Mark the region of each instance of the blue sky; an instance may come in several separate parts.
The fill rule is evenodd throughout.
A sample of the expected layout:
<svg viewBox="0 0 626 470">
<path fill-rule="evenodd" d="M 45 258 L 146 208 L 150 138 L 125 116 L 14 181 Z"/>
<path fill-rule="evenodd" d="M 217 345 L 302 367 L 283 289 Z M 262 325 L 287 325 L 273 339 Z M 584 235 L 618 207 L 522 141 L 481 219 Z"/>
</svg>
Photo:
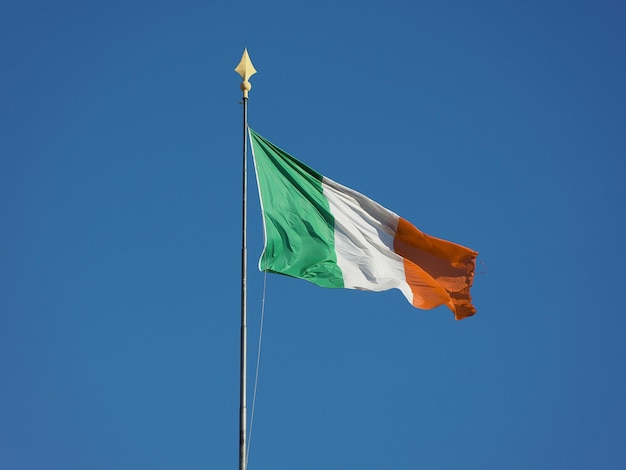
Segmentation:
<svg viewBox="0 0 626 470">
<path fill-rule="evenodd" d="M 466 245 L 481 253 L 473 294 L 478 315 L 457 323 L 444 307 L 429 311 L 414 310 L 398 291 L 375 293 L 325 289 L 295 279 L 268 275 L 261 366 L 249 467 L 312 469 L 554 469 L 622 469 L 626 463 L 625 317 L 622 310 L 625 209 L 626 8 L 622 2 L 283 2 L 36 2 L 5 2 L 0 26 L 0 468 L 20 470 L 61 469 L 216 469 L 237 467 L 241 176 L 241 93 L 235 68 L 246 46 L 259 73 L 251 79 L 249 126 L 316 170 L 375 199 L 430 234 Z M 263 244 L 256 186 L 251 172 L 249 220 L 249 361 L 254 363 L 265 279 L 255 268 Z"/>
</svg>

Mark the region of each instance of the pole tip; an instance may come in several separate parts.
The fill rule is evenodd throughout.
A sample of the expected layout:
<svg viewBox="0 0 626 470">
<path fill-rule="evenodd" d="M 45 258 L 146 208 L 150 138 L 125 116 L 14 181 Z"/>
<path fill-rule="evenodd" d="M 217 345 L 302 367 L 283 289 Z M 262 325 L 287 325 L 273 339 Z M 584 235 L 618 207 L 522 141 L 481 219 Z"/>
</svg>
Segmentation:
<svg viewBox="0 0 626 470">
<path fill-rule="evenodd" d="M 238 65 L 234 70 L 241 76 L 243 80 L 240 87 L 243 93 L 243 97 L 246 98 L 248 97 L 248 93 L 251 89 L 251 85 L 248 79 L 257 72 L 252 63 L 246 48 L 243 53 L 240 63 Z"/>
</svg>

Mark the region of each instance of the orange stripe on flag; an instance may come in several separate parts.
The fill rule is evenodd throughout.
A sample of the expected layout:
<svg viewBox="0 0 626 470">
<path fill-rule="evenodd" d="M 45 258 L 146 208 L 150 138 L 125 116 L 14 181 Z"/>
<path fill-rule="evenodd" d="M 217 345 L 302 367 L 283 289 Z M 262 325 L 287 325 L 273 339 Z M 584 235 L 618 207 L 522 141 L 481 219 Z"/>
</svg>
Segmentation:
<svg viewBox="0 0 626 470">
<path fill-rule="evenodd" d="M 404 258 L 405 277 L 414 295 L 413 304 L 417 308 L 430 309 L 442 305 L 447 305 L 454 313 L 457 320 L 476 314 L 476 308 L 471 304 L 470 288 L 474 279 L 475 261 L 478 253 L 470 249 L 451 242 L 426 235 L 400 216 L 394 242 L 394 251 Z"/>
</svg>

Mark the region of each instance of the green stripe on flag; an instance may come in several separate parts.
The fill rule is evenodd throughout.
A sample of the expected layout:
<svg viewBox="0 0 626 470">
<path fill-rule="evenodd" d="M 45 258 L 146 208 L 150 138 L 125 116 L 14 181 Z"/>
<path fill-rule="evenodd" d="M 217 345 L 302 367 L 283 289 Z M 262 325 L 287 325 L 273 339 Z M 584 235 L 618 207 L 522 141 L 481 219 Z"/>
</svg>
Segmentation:
<svg viewBox="0 0 626 470">
<path fill-rule="evenodd" d="M 308 280 L 319 286 L 340 288 L 344 286 L 341 270 L 337 264 L 334 239 L 334 217 L 330 211 L 329 204 L 322 191 L 322 175 L 297 160 L 250 129 L 250 134 L 265 227 L 265 247 L 259 263 L 259 269 Z"/>
</svg>

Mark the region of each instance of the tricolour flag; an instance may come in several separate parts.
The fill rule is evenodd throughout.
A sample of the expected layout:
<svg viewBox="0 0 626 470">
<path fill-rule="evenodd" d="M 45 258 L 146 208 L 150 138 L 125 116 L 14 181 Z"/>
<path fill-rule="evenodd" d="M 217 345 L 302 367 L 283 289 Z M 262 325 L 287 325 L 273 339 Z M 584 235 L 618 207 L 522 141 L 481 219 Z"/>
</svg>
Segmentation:
<svg viewBox="0 0 626 470">
<path fill-rule="evenodd" d="M 457 244 L 426 235 L 404 219 L 365 196 L 327 178 L 299 161 L 250 129 L 250 136 L 264 222 L 265 244 L 259 263 L 259 269 L 307 280 L 319 286 L 379 291 L 398 288 L 413 306 L 423 309 L 431 309 L 441 305 L 447 305 L 459 320 L 477 312 L 471 302 L 470 289 L 473 281 L 477 252 Z"/>
</svg>

